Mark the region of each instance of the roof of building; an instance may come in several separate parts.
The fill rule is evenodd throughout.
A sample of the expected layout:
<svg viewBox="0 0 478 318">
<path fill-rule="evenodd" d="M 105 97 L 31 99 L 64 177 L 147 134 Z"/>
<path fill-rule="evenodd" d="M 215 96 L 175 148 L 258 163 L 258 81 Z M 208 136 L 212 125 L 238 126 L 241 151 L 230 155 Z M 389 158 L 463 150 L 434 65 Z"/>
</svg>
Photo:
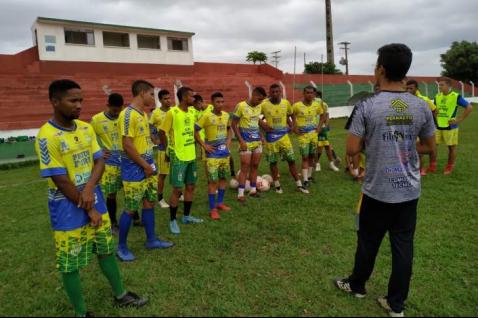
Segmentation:
<svg viewBox="0 0 478 318">
<path fill-rule="evenodd" d="M 42 23 L 59 24 L 63 24 L 87 26 L 95 27 L 100 28 L 111 28 L 121 30 L 135 30 L 153 32 L 163 32 L 181 35 L 186 36 L 191 36 L 195 35 L 195 33 L 183 31 L 179 31 L 163 29 L 147 28 L 143 27 L 120 25 L 99 23 L 84 21 L 70 20 L 53 18 L 43 17 L 38 17 L 36 22 Z"/>
</svg>

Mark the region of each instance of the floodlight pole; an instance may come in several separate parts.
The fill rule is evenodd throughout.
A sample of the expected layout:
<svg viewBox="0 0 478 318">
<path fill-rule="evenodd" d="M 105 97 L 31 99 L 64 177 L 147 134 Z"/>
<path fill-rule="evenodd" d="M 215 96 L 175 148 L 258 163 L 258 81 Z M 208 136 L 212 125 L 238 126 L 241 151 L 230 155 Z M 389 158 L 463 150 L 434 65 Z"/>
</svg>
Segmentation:
<svg viewBox="0 0 478 318">
<path fill-rule="evenodd" d="M 346 74 L 348 77 L 349 73 L 349 69 L 348 52 L 349 48 L 348 46 L 352 43 L 344 41 L 346 42 L 340 42 L 339 44 L 344 46 L 340 49 L 343 49 L 345 52 L 345 58 Z"/>
</svg>

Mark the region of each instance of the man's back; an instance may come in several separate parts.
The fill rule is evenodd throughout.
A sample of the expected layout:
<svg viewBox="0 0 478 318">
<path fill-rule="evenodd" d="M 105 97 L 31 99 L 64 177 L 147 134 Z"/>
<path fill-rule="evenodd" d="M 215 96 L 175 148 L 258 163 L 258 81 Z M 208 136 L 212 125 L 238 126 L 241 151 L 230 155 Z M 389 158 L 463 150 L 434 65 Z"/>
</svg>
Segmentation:
<svg viewBox="0 0 478 318">
<path fill-rule="evenodd" d="M 426 102 L 406 92 L 393 92 L 383 91 L 358 104 L 351 121 L 350 132 L 355 135 L 364 138 L 364 146 L 367 158 L 366 173 L 362 191 L 370 197 L 383 202 L 392 203 L 398 203 L 417 199 L 420 194 L 420 183 L 419 160 L 416 148 L 417 137 L 429 137 L 433 135 L 435 128 L 432 114 Z"/>
</svg>

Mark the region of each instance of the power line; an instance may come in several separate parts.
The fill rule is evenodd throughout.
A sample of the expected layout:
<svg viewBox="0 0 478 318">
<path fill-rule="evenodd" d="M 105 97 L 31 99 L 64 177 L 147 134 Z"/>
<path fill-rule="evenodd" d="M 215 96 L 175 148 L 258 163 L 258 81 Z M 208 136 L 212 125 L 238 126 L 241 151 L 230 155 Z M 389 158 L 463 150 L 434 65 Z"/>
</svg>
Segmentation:
<svg viewBox="0 0 478 318">
<path fill-rule="evenodd" d="M 277 69 L 281 56 L 279 55 L 278 54 L 282 51 L 280 50 L 276 51 L 269 53 L 272 54 L 272 62 L 275 66 Z"/>
<path fill-rule="evenodd" d="M 342 58 L 340 62 L 341 65 L 345 65 L 346 67 L 346 74 L 348 77 L 349 73 L 349 67 L 348 52 L 350 48 L 349 49 L 350 42 L 341 42 L 338 44 L 344 46 L 339 49 L 343 49 L 345 52 L 345 58 Z"/>
</svg>

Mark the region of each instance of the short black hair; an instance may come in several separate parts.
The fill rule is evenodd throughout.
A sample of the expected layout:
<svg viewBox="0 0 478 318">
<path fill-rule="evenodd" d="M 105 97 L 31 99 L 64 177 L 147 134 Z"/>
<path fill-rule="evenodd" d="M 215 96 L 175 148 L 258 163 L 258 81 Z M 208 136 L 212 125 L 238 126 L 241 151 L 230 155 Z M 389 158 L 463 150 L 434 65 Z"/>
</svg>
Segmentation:
<svg viewBox="0 0 478 318">
<path fill-rule="evenodd" d="M 142 92 L 147 91 L 155 87 L 150 83 L 144 80 L 137 80 L 133 82 L 132 87 L 132 93 L 133 97 L 139 96 L 138 95 Z"/>
<path fill-rule="evenodd" d="M 262 97 L 266 97 L 267 95 L 267 94 L 264 88 L 260 86 L 258 86 L 253 89 L 252 93 L 256 93 L 262 96 Z"/>
<path fill-rule="evenodd" d="M 388 80 L 396 82 L 401 81 L 406 77 L 406 75 L 410 68 L 412 61 L 413 54 L 409 47 L 404 44 L 393 43 L 381 47 L 378 51 L 378 55 L 377 66 L 382 66 L 385 70 L 385 76 Z"/>
<path fill-rule="evenodd" d="M 56 80 L 52 82 L 49 86 L 49 99 L 51 100 L 54 98 L 60 99 L 64 96 L 65 96 L 67 91 L 71 89 L 81 89 L 80 85 L 77 83 L 71 80 L 67 79 L 62 79 L 60 80 Z"/>
<path fill-rule="evenodd" d="M 158 94 L 158 99 L 160 99 L 161 100 L 164 96 L 169 95 L 170 95 L 170 92 L 167 90 L 163 89 L 159 91 Z"/>
<path fill-rule="evenodd" d="M 213 103 L 215 99 L 218 98 L 224 98 L 223 94 L 220 92 L 216 92 L 212 94 L 211 96 L 211 100 Z"/>
<path fill-rule="evenodd" d="M 305 94 L 306 90 L 311 90 L 315 92 L 317 91 L 315 87 L 311 85 L 308 85 L 304 87 L 303 91 Z"/>
<path fill-rule="evenodd" d="M 109 106 L 120 107 L 124 105 L 124 101 L 123 96 L 117 93 L 113 93 L 108 96 L 108 104 Z"/>
<path fill-rule="evenodd" d="M 406 84 L 407 86 L 410 85 L 414 85 L 417 89 L 418 87 L 419 86 L 417 81 L 415 80 L 408 80 Z"/>
<path fill-rule="evenodd" d="M 180 103 L 182 101 L 185 95 L 189 92 L 193 92 L 193 90 L 191 88 L 187 87 L 182 87 L 178 89 L 177 93 L 177 97 Z"/>
<path fill-rule="evenodd" d="M 270 90 L 278 88 L 282 88 L 281 87 L 279 84 L 275 83 L 270 86 Z"/>
<path fill-rule="evenodd" d="M 322 95 L 322 91 L 318 90 L 316 90 L 316 93 L 319 98 L 322 98 L 323 94 Z"/>
<path fill-rule="evenodd" d="M 197 94 L 193 96 L 194 98 L 194 103 L 202 102 L 204 101 L 201 95 Z"/>
</svg>

